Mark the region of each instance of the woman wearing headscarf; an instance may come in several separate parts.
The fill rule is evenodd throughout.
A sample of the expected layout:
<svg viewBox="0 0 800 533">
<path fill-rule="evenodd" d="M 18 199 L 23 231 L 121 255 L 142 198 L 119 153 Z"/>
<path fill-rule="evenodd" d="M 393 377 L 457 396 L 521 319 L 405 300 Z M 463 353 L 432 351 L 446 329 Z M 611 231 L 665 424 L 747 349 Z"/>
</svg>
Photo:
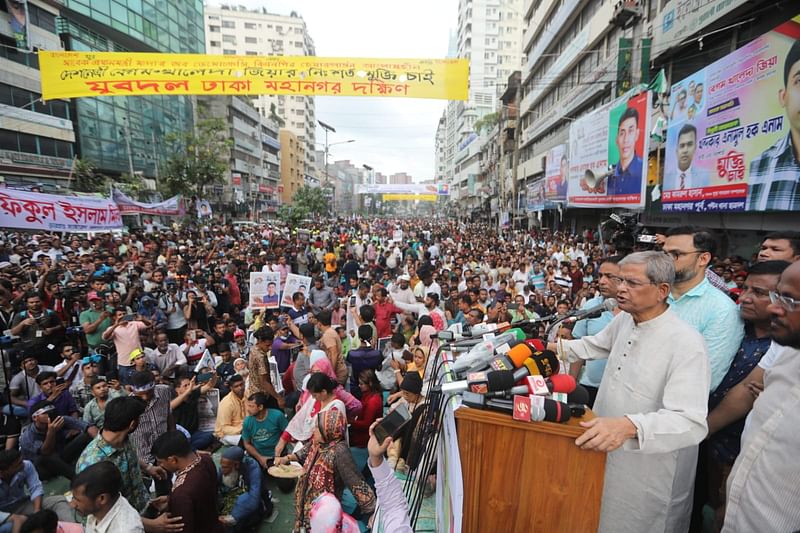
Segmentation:
<svg viewBox="0 0 800 533">
<path fill-rule="evenodd" d="M 323 352 L 316 350 L 312 352 L 310 373 L 304 385 L 304 390 L 298 403 L 298 410 L 281 436 L 275 450 L 275 457 L 280 456 L 289 442 L 306 442 L 311 438 L 313 429 L 313 419 L 320 412 L 326 409 L 344 407 L 343 412 L 348 420 L 352 420 L 362 412 L 362 403 L 341 387 L 336 380 L 336 375 L 328 359 Z M 323 374 L 329 378 L 333 384 L 332 392 L 324 389 L 324 393 L 317 390 L 317 387 L 308 387 L 309 383 L 314 374 Z M 324 396 L 321 401 L 317 398 Z"/>
<path fill-rule="evenodd" d="M 347 419 L 339 410 L 330 409 L 316 415 L 312 444 L 296 453 L 275 459 L 276 464 L 287 464 L 291 461 L 302 462 L 304 471 L 297 484 L 295 494 L 295 532 L 304 528 L 308 531 L 310 527 L 310 516 L 314 501 L 317 497 L 326 492 L 332 493 L 340 500 L 345 487 L 351 491 L 363 516 L 367 517 L 374 512 L 376 503 L 375 494 L 357 470 L 345 440 Z"/>
</svg>

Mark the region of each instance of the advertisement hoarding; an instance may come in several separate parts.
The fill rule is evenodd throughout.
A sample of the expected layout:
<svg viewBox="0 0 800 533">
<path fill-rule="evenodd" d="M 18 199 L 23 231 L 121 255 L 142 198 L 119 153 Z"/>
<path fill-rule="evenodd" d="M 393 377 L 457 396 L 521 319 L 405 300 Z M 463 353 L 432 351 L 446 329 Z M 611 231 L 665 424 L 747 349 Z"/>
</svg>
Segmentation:
<svg viewBox="0 0 800 533">
<path fill-rule="evenodd" d="M 644 161 L 649 150 L 650 112 L 652 92 L 647 91 L 626 99 L 620 99 L 605 105 L 573 122 L 570 127 L 569 174 L 567 202 L 570 207 L 626 207 L 631 208 L 643 206 L 646 180 L 643 176 L 645 169 Z"/>
<path fill-rule="evenodd" d="M 781 210 L 800 210 L 800 168 L 794 151 L 800 142 L 800 15 L 672 86 L 665 155 L 662 207 L 663 212 L 709 212 Z"/>
</svg>

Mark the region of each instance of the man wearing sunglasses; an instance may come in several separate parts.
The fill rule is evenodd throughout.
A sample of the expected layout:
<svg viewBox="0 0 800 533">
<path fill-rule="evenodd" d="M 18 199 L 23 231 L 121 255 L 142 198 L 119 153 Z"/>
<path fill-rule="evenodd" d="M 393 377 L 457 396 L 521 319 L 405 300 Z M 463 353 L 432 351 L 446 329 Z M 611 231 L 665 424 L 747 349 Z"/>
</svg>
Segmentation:
<svg viewBox="0 0 800 533">
<path fill-rule="evenodd" d="M 797 460 L 797 451 L 800 447 L 800 379 L 800 266 L 800 262 L 794 262 L 784 270 L 774 291 L 769 292 L 770 304 L 767 308 L 771 316 L 770 333 L 774 343 L 770 351 L 777 354 L 772 364 L 764 373 L 764 390 L 759 396 L 747 421 L 741 443 L 741 450 L 728 479 L 724 533 L 740 531 L 795 531 L 800 523 L 800 493 L 797 482 L 800 477 L 800 464 Z"/>
<path fill-rule="evenodd" d="M 706 270 L 714 255 L 717 244 L 713 235 L 705 229 L 688 226 L 669 229 L 662 250 L 671 257 L 675 266 L 675 279 L 668 301 L 670 307 L 678 316 L 698 330 L 704 338 L 707 347 L 711 372 L 710 393 L 715 390 L 727 372 L 744 336 L 744 326 L 734 302 L 725 294 L 711 285 L 706 276 Z"/>
</svg>

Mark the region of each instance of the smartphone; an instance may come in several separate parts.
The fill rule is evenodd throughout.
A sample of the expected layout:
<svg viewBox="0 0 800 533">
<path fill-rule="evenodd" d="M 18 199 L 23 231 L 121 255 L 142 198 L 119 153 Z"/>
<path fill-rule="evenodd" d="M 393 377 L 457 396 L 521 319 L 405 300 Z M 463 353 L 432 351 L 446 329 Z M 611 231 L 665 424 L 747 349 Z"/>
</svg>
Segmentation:
<svg viewBox="0 0 800 533">
<path fill-rule="evenodd" d="M 383 443 L 387 437 L 395 437 L 400 431 L 411 419 L 411 415 L 406 405 L 401 403 L 382 420 L 374 429 L 374 433 L 379 443 Z"/>
<path fill-rule="evenodd" d="M 196 379 L 197 383 L 205 383 L 209 381 L 212 377 L 213 373 L 211 372 L 205 372 L 207 373 L 202 373 L 198 374 Z"/>
<path fill-rule="evenodd" d="M 190 342 L 191 341 L 196 341 L 197 339 L 197 335 L 196 330 L 190 330 L 188 334 Z"/>
<path fill-rule="evenodd" d="M 59 385 L 63 384 L 65 381 L 64 377 L 62 376 L 58 376 L 56 380 L 56 384 Z"/>
<path fill-rule="evenodd" d="M 136 319 L 136 315 L 134 314 L 128 314 L 123 317 L 123 321 L 129 322 L 137 320 Z"/>
<path fill-rule="evenodd" d="M 351 296 L 350 298 L 349 305 L 350 307 L 354 307 L 356 304 L 356 296 Z"/>
</svg>

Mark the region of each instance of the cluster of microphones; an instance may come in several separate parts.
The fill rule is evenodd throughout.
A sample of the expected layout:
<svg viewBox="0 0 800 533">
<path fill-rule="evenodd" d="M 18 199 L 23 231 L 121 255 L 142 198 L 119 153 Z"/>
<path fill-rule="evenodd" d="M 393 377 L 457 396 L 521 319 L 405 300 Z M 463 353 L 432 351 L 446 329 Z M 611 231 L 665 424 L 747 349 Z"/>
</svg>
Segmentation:
<svg viewBox="0 0 800 533">
<path fill-rule="evenodd" d="M 454 341 L 450 346 L 454 352 L 466 351 L 451 364 L 451 371 L 467 379 L 443 384 L 440 391 L 445 394 L 461 394 L 463 404 L 470 407 L 494 410 L 511 413 L 516 420 L 566 422 L 573 416 L 582 417 L 589 399 L 588 391 L 576 382 L 572 376 L 560 372 L 559 361 L 555 353 L 547 349 L 542 339 L 528 339 L 522 329 L 500 323 L 494 331 L 500 334 L 493 337 L 481 337 L 482 331 L 471 331 L 472 337 Z M 617 301 L 608 300 L 601 306 L 573 315 L 572 320 L 579 320 L 614 307 Z"/>
</svg>

